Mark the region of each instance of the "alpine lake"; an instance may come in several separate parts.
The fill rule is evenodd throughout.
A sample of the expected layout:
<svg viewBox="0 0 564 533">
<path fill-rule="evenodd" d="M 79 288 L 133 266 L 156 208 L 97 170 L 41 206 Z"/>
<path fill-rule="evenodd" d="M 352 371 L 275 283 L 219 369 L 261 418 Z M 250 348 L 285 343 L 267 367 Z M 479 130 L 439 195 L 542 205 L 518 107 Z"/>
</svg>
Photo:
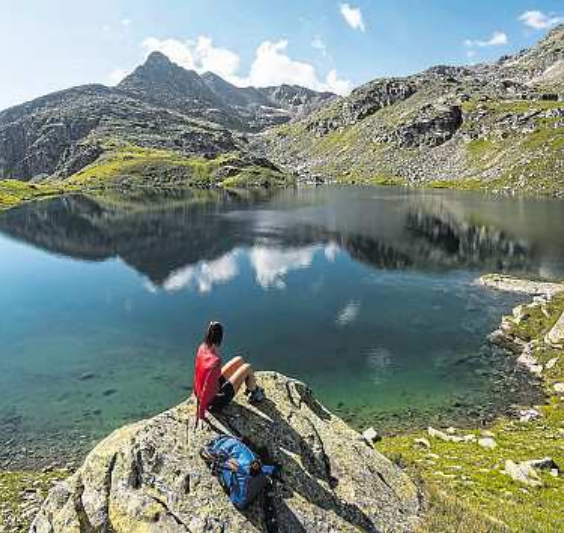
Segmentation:
<svg viewBox="0 0 564 533">
<path fill-rule="evenodd" d="M 538 279 L 564 279 L 564 203 L 557 200 L 490 196 L 477 193 L 396 188 L 324 187 L 268 192 L 149 192 L 63 197 L 27 204 L 0 214 L 0 467 L 15 468 L 76 461 L 112 429 L 172 407 L 190 396 L 194 355 L 209 320 L 222 320 L 226 329 L 223 358 L 245 355 L 257 370 L 275 370 L 306 382 L 329 408 L 360 430 L 372 426 L 385 434 L 428 425 L 485 423 L 511 407 L 540 395 L 538 388 L 516 367 L 514 359 L 488 345 L 487 337 L 520 298 L 483 288 L 475 282 L 481 274 L 497 272 Z"/>
</svg>

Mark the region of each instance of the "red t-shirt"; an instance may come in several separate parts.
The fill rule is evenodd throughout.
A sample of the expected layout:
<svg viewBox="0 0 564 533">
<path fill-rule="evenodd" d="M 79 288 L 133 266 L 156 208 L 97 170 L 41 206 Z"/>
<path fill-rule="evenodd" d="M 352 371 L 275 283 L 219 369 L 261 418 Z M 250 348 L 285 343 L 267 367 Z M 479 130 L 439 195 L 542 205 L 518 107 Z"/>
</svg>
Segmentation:
<svg viewBox="0 0 564 533">
<path fill-rule="evenodd" d="M 219 379 L 221 375 L 221 359 L 214 348 L 202 343 L 198 349 L 195 361 L 194 380 L 194 391 L 198 401 L 198 411 L 197 415 L 199 419 L 204 419 L 207 409 L 219 391 Z"/>
</svg>

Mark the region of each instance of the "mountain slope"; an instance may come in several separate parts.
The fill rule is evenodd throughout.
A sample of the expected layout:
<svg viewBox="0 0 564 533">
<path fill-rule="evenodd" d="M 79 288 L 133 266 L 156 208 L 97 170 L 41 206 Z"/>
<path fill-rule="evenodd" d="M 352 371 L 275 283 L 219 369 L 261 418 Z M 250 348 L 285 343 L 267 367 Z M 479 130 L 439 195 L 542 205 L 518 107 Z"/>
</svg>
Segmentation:
<svg viewBox="0 0 564 533">
<path fill-rule="evenodd" d="M 145 63 L 139 67 L 118 85 L 119 90 L 130 95 L 154 104 L 217 123 L 229 128 L 247 132 L 260 131 L 267 127 L 284 123 L 295 117 L 313 109 L 336 97 L 331 93 L 319 93 L 305 88 L 288 86 L 261 88 L 235 86 L 214 73 L 208 72 L 201 76 L 194 71 L 186 70 L 170 61 L 166 56 L 159 52 L 152 52 Z"/>
<path fill-rule="evenodd" d="M 536 46 L 513 57 L 507 57 L 494 64 L 471 67 L 436 67 L 411 77 L 376 80 L 356 89 L 349 97 L 332 103 L 298 122 L 282 126 L 269 133 L 266 139 L 266 152 L 274 161 L 305 176 L 313 176 L 318 180 L 398 182 L 416 184 L 439 182 L 441 186 L 540 191 L 561 194 L 564 189 L 564 56 L 564 25 L 554 30 Z"/>
<path fill-rule="evenodd" d="M 206 168 L 205 183 L 228 178 L 240 182 L 244 179 L 256 183 L 261 181 L 259 174 L 263 168 L 266 180 L 281 174 L 271 162 L 254 154 L 244 134 L 287 121 L 299 113 L 335 96 L 292 87 L 290 99 L 286 88 L 278 100 L 272 89 L 237 88 L 213 74 L 201 75 L 177 66 L 162 54 L 156 52 L 114 89 L 100 85 L 88 85 L 57 92 L 0 112 L 0 179 L 17 179 L 25 181 L 64 180 L 88 167 L 86 175 L 107 176 L 109 168 L 117 175 L 134 171 L 140 179 L 145 171 L 151 183 L 159 173 L 157 167 L 163 170 L 165 181 L 179 182 L 179 176 L 192 180 L 194 168 Z M 189 164 L 188 159 L 202 157 L 210 160 L 224 155 L 219 164 L 207 165 L 198 160 Z M 136 156 L 137 165 L 122 165 L 131 157 Z M 196 183 L 203 184 L 200 172 Z M 170 151 L 170 157 L 164 157 L 163 151 Z M 81 173 L 81 183 L 85 182 L 85 174 Z M 211 176 L 208 171 L 212 167 L 215 174 Z"/>
</svg>

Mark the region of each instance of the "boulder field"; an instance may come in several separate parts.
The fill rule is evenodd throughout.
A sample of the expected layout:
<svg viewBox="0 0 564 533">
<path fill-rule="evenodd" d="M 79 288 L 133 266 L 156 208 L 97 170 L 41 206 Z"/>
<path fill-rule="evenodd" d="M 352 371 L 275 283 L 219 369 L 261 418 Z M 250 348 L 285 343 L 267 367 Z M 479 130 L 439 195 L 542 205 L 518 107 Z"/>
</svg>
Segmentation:
<svg viewBox="0 0 564 533">
<path fill-rule="evenodd" d="M 412 531 L 417 527 L 420 508 L 420 496 L 414 483 L 397 466 L 363 441 L 362 437 L 318 402 L 305 384 L 273 372 L 257 374 L 268 400 L 252 406 L 241 400 L 230 405 L 219 416 L 210 418 L 212 425 L 195 429 L 195 401 L 191 399 L 164 413 L 117 430 L 96 446 L 76 473 L 53 488 L 29 530 L 33 533 L 77 533 L 110 532 L 118 533 L 185 532 L 283 532 Z M 264 460 L 281 466 L 281 476 L 267 493 L 243 512 L 236 510 L 199 455 L 200 448 L 216 436 L 218 429 L 247 438 Z"/>
</svg>

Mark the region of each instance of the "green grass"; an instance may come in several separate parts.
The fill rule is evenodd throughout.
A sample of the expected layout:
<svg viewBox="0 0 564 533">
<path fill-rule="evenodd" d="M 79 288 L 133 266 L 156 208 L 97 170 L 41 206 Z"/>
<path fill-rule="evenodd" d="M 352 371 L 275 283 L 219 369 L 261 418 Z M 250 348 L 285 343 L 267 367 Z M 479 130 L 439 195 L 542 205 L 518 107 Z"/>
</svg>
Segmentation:
<svg viewBox="0 0 564 533">
<path fill-rule="evenodd" d="M 107 144 L 105 153 L 97 160 L 69 178 L 62 180 L 52 180 L 44 184 L 32 184 L 16 180 L 0 180 L 0 209 L 8 209 L 37 198 L 57 195 L 69 192 L 116 191 L 126 192 L 138 189 L 164 190 L 198 188 L 203 189 L 222 187 L 252 188 L 283 187 L 294 186 L 296 181 L 294 177 L 286 173 L 269 168 L 264 168 L 245 161 L 236 153 L 223 154 L 211 159 L 196 156 L 188 157 L 174 151 L 146 148 L 130 145 Z"/>
<path fill-rule="evenodd" d="M 105 153 L 96 161 L 69 178 L 68 182 L 78 186 L 92 188 L 103 187 L 111 187 L 117 184 L 134 186 L 143 184 L 156 186 L 185 185 L 189 184 L 204 187 L 216 184 L 216 174 L 223 167 L 239 161 L 235 154 L 222 155 L 212 159 L 206 159 L 202 157 L 187 157 L 173 151 L 144 148 L 128 145 Z"/>
<path fill-rule="evenodd" d="M 295 181 L 286 174 L 272 169 L 260 167 L 246 162 L 236 153 L 223 154 L 211 159 L 197 156 L 187 157 L 174 151 L 143 148 L 129 145 L 114 149 L 106 153 L 95 162 L 71 177 L 68 182 L 82 188 L 126 188 L 145 187 L 154 188 L 193 187 L 204 188 L 230 186 L 249 187 L 284 186 L 293 185 Z"/>
<path fill-rule="evenodd" d="M 63 193 L 63 187 L 55 185 L 33 184 L 11 179 L 6 180 L 0 180 L 0 210 L 14 207 L 28 201 L 35 200 L 42 197 L 47 197 Z"/>
<path fill-rule="evenodd" d="M 407 469 L 408 473 L 420 480 L 428 498 L 428 507 L 423 531 L 469 531 L 564 532 L 564 474 L 557 479 L 546 473 L 541 474 L 545 486 L 536 488 L 518 484 L 502 473 L 505 460 L 510 459 L 516 461 L 538 459 L 549 456 L 564 470 L 564 449 L 563 443 L 564 421 L 564 404 L 558 396 L 550 394 L 546 404 L 540 408 L 544 416 L 540 420 L 524 423 L 511 419 L 501 419 L 488 429 L 494 434 L 498 447 L 493 450 L 486 450 L 475 444 L 452 443 L 430 438 L 422 432 L 387 438 L 377 445 L 379 450 Z M 561 358 L 553 368 L 544 372 L 547 393 L 551 392 L 553 382 L 564 381 L 564 350 L 547 347 L 542 339 L 564 311 L 564 296 L 558 296 L 546 307 L 547 317 L 540 308 L 528 307 L 529 318 L 520 324 L 514 324 L 512 334 L 525 340 L 535 339 L 539 342 L 533 354 L 542 365 L 554 357 Z M 414 446 L 414 438 L 427 437 L 432 445 L 430 451 Z M 480 430 L 474 429 L 458 433 L 480 435 Z"/>
<path fill-rule="evenodd" d="M 34 517 L 33 508 L 21 508 L 25 502 L 31 500 L 37 505 L 43 501 L 54 482 L 63 479 L 69 474 L 65 471 L 39 472 L 26 471 L 16 472 L 0 471 L 0 531 L 5 531 L 11 533 L 23 533 L 29 531 L 30 524 Z"/>
</svg>

